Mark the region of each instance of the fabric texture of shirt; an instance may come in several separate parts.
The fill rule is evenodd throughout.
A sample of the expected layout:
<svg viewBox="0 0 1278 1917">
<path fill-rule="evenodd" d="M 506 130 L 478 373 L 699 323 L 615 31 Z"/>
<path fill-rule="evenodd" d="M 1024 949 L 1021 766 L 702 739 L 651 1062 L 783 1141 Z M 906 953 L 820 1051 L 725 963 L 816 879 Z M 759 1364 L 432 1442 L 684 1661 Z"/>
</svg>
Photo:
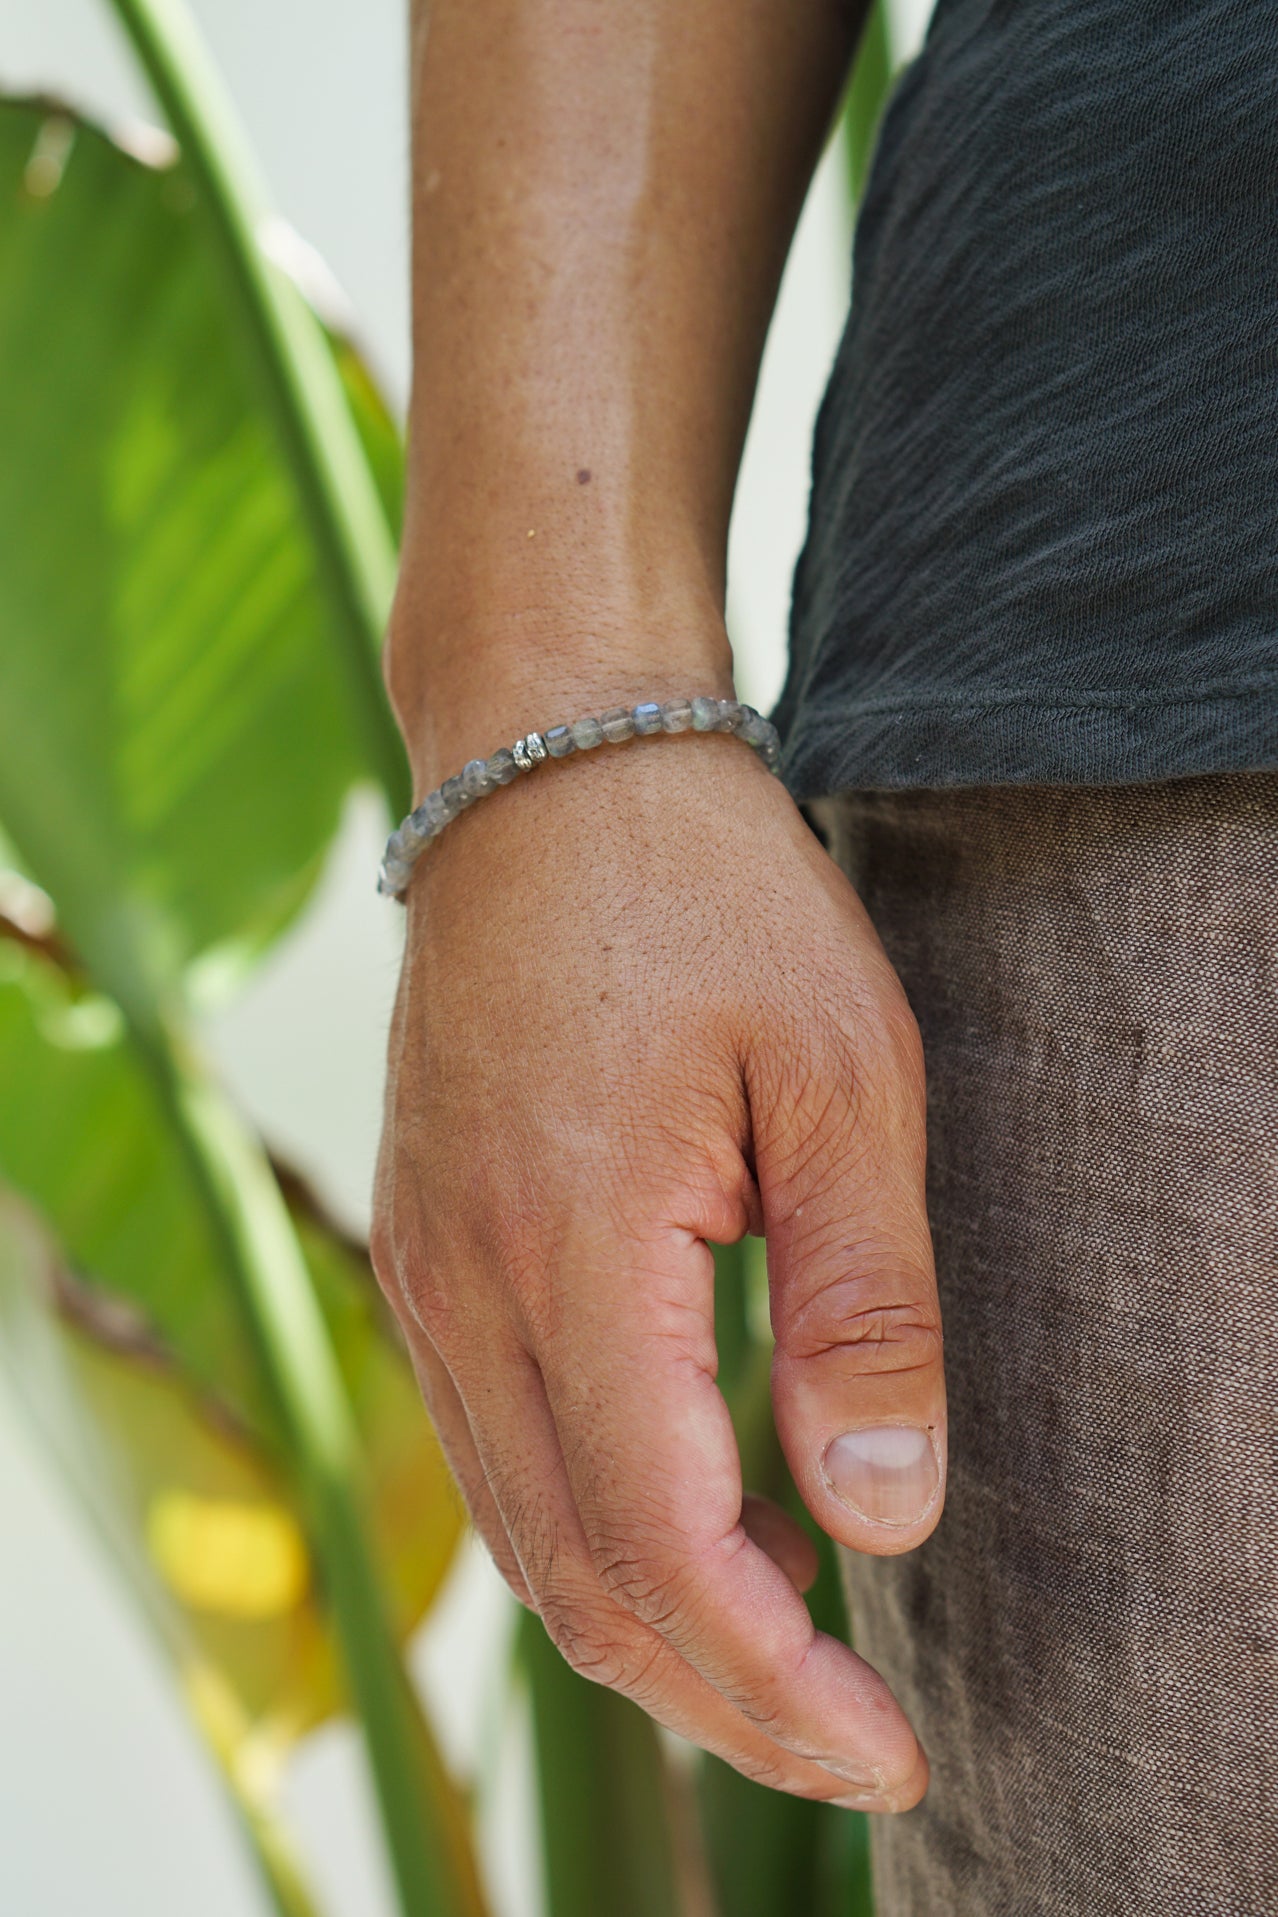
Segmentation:
<svg viewBox="0 0 1278 1917">
<path fill-rule="evenodd" d="M 1246 0 L 940 0 L 923 51 L 901 79 L 885 117 L 856 234 L 852 310 L 816 430 L 809 536 L 796 573 L 789 674 L 778 710 L 788 783 L 800 799 L 849 788 L 1046 783 L 1112 784 L 1278 765 L 1278 6 Z"/>
</svg>

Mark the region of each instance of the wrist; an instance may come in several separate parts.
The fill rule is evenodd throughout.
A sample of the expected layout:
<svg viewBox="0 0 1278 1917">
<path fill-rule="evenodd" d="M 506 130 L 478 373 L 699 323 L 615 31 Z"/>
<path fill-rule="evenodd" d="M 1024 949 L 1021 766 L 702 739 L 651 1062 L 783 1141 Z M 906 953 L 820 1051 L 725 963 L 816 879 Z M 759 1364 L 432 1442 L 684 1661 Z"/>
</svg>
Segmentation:
<svg viewBox="0 0 1278 1917">
<path fill-rule="evenodd" d="M 406 574 L 401 580 L 387 643 L 385 676 L 413 771 L 415 795 L 420 798 L 474 757 L 485 756 L 519 736 L 611 707 L 702 693 L 725 698 L 732 694 L 732 656 L 720 609 L 703 594 L 634 594 L 625 605 L 601 596 L 589 602 L 570 594 L 541 603 L 477 602 L 457 606 L 420 587 Z"/>
</svg>

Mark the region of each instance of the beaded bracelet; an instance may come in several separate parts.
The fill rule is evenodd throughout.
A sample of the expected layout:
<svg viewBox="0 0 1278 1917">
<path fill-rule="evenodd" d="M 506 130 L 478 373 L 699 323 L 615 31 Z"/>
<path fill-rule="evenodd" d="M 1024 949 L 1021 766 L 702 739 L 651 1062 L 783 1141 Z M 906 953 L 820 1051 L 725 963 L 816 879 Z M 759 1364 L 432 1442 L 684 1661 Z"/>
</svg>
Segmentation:
<svg viewBox="0 0 1278 1917">
<path fill-rule="evenodd" d="M 378 889 L 383 895 L 403 898 L 420 852 L 467 806 L 545 761 L 633 738 L 686 731 L 731 733 L 752 747 L 771 771 L 779 768 L 780 742 L 776 728 L 753 708 L 732 699 L 698 696 L 664 703 L 646 702 L 627 708 L 622 707 L 529 734 L 496 751 L 489 759 L 474 759 L 425 798 L 389 838 L 379 874 Z"/>
</svg>

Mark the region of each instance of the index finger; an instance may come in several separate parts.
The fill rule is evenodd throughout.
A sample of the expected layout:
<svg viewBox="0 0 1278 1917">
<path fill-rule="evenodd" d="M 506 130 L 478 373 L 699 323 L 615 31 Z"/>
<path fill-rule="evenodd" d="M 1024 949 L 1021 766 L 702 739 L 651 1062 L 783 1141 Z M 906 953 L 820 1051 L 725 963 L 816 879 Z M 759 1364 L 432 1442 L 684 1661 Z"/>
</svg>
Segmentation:
<svg viewBox="0 0 1278 1917">
<path fill-rule="evenodd" d="M 922 1791 L 927 1768 L 913 1733 L 882 1679 L 846 1645 L 816 1630 L 796 1587 L 742 1528 L 742 1471 L 727 1407 L 715 1383 L 712 1255 L 691 1230 L 664 1229 L 619 1248 L 616 1238 L 576 1233 L 559 1255 L 571 1262 L 573 1308 L 553 1333 L 533 1341 L 584 1533 L 599 1580 L 620 1604 L 657 1631 L 723 1696 L 782 1747 L 856 1780 L 871 1772 L 894 1802 L 912 1803 Z"/>
</svg>

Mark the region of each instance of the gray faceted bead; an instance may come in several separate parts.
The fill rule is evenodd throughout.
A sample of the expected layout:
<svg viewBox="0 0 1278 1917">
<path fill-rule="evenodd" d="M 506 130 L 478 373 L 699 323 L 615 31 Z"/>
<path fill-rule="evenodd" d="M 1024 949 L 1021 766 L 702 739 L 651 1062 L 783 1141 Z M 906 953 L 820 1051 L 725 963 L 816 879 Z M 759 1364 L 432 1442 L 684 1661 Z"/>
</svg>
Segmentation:
<svg viewBox="0 0 1278 1917">
<path fill-rule="evenodd" d="M 464 791 L 463 778 L 461 774 L 452 776 L 444 782 L 440 789 L 441 800 L 447 806 L 450 819 L 455 817 L 470 802 Z"/>
<path fill-rule="evenodd" d="M 718 701 L 719 715 L 719 728 L 726 732 L 734 732 L 741 718 L 743 709 L 740 702 L 734 699 L 722 699 Z"/>
<path fill-rule="evenodd" d="M 636 705 L 633 709 L 634 730 L 637 736 L 646 736 L 663 731 L 662 708 L 657 702 L 645 702 Z"/>
<path fill-rule="evenodd" d="M 696 696 L 690 701 L 691 722 L 693 729 L 699 732 L 707 732 L 717 730 L 720 723 L 719 700 L 703 696 Z"/>
<path fill-rule="evenodd" d="M 751 708 L 745 708 L 743 718 L 737 728 L 737 735 L 752 747 L 761 747 L 767 744 L 772 732 L 770 724 Z"/>
<path fill-rule="evenodd" d="M 519 769 L 516 763 L 512 749 L 508 747 L 501 747 L 487 760 L 487 772 L 490 786 L 502 786 L 508 784 L 518 776 Z"/>
<path fill-rule="evenodd" d="M 387 852 L 394 857 L 417 853 L 434 835 L 435 829 L 424 803 L 405 819 L 388 841 Z"/>
<path fill-rule="evenodd" d="M 692 724 L 692 709 L 689 699 L 680 699 L 669 702 L 662 706 L 661 711 L 663 730 L 668 733 L 678 733 L 690 728 Z"/>
<path fill-rule="evenodd" d="M 604 738 L 608 741 L 615 743 L 624 742 L 634 736 L 635 726 L 633 714 L 626 708 L 614 708 L 603 713 L 600 722 Z"/>
<path fill-rule="evenodd" d="M 549 729 L 543 736 L 550 756 L 557 758 L 568 756 L 576 749 L 572 728 L 567 725 L 559 725 Z"/>
<path fill-rule="evenodd" d="M 490 785 L 486 760 L 477 758 L 467 762 L 462 772 L 463 790 L 470 801 L 479 798 L 490 790 Z"/>
<path fill-rule="evenodd" d="M 575 721 L 570 728 L 574 744 L 578 749 L 585 750 L 592 749 L 604 743 L 604 733 L 599 719 L 593 716 L 585 716 Z"/>
</svg>

